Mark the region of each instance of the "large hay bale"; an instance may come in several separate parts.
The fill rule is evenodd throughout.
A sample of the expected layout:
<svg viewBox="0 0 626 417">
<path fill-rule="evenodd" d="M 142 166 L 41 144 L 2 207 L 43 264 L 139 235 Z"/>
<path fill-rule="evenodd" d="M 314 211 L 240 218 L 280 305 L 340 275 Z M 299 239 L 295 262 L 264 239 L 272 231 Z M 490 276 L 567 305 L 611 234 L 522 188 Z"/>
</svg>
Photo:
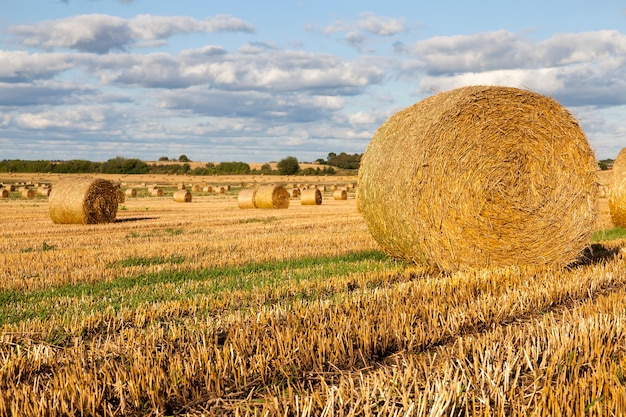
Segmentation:
<svg viewBox="0 0 626 417">
<path fill-rule="evenodd" d="M 597 214 L 595 173 L 597 165 L 584 133 L 573 116 L 555 100 L 529 91 L 506 87 L 472 86 L 434 95 L 393 115 L 377 130 L 362 159 L 359 174 L 358 203 L 370 232 L 389 255 L 447 270 L 510 265 L 566 265 L 578 259 L 589 243 Z"/>
<path fill-rule="evenodd" d="M 619 153 L 615 161 L 614 161 L 609 184 L 609 200 L 608 198 L 610 216 L 614 225 L 620 227 L 626 227 L 626 148 L 623 148 Z"/>
<path fill-rule="evenodd" d="M 256 208 L 255 201 L 255 196 L 257 189 L 255 188 L 248 188 L 246 189 L 242 189 L 238 194 L 238 207 L 241 209 L 245 209 Z"/>
<path fill-rule="evenodd" d="M 320 190 L 316 188 L 311 188 L 309 189 L 302 190 L 300 197 L 301 205 L 322 205 L 322 194 Z"/>
<path fill-rule="evenodd" d="M 162 189 L 158 188 L 151 188 L 147 191 L 149 191 L 150 195 L 154 197 L 158 197 L 163 196 L 164 193 Z"/>
<path fill-rule="evenodd" d="M 348 194 L 346 189 L 337 189 L 333 192 L 333 196 L 334 200 L 347 200 L 347 194 Z"/>
<path fill-rule="evenodd" d="M 285 209 L 289 207 L 290 195 L 288 191 L 283 186 L 270 184 L 259 186 L 256 192 L 254 200 L 255 205 L 257 208 L 280 209 Z"/>
<path fill-rule="evenodd" d="M 86 224 L 109 223 L 115 221 L 118 208 L 118 189 L 109 181 L 102 179 L 72 177 L 63 179 L 55 184 L 50 194 L 49 201 L 49 209 L 51 217 L 54 223 L 67 224 Z"/>
<path fill-rule="evenodd" d="M 30 199 L 35 198 L 36 194 L 35 190 L 30 188 L 24 187 L 23 187 L 20 192 L 20 193 L 23 199 L 24 198 Z"/>
<path fill-rule="evenodd" d="M 189 190 L 185 189 L 181 189 L 176 191 L 173 193 L 173 200 L 177 202 L 191 202 L 192 200 L 192 194 Z"/>
<path fill-rule="evenodd" d="M 128 197 L 136 197 L 137 195 L 137 190 L 134 188 L 127 188 L 125 191 L 125 196 Z"/>
</svg>

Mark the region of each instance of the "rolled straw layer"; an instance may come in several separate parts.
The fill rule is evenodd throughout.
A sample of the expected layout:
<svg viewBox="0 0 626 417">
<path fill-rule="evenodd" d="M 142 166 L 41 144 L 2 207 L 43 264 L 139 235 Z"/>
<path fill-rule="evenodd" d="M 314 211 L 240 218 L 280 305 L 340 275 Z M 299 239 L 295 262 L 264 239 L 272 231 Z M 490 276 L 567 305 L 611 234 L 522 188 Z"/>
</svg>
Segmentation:
<svg viewBox="0 0 626 417">
<path fill-rule="evenodd" d="M 321 205 L 323 199 L 322 194 L 320 190 L 315 188 L 307 189 L 302 190 L 300 197 L 301 205 Z"/>
<path fill-rule="evenodd" d="M 173 200 L 177 202 L 191 202 L 192 200 L 192 194 L 189 190 L 185 189 L 179 189 L 173 193 Z"/>
<path fill-rule="evenodd" d="M 609 183 L 609 199 L 608 199 L 610 215 L 614 225 L 620 227 L 626 227 L 626 148 L 623 148 L 619 153 L 615 161 L 614 162 Z"/>
<path fill-rule="evenodd" d="M 555 100 L 529 91 L 506 87 L 471 86 L 449 91 L 429 97 L 393 115 L 377 130 L 362 159 L 359 174 L 358 203 L 369 230 L 384 250 L 392 256 L 449 270 L 507 265 L 566 265 L 578 259 L 589 243 L 597 213 L 595 172 L 597 168 L 595 157 L 577 120 Z"/>
<path fill-rule="evenodd" d="M 54 223 L 65 224 L 86 224 L 109 223 L 115 221 L 118 208 L 118 189 L 110 182 L 104 179 L 82 178 L 71 177 L 60 180 L 53 187 L 49 197 L 49 209 L 51 217 Z"/>
<path fill-rule="evenodd" d="M 290 198 L 290 194 L 283 186 L 277 185 L 263 185 L 258 187 L 254 198 L 255 206 L 258 208 L 281 209 L 285 209 L 289 207 Z"/>
<path fill-rule="evenodd" d="M 238 207 L 241 209 L 251 209 L 256 208 L 255 201 L 255 196 L 257 189 L 255 188 L 242 189 L 238 194 Z"/>
</svg>

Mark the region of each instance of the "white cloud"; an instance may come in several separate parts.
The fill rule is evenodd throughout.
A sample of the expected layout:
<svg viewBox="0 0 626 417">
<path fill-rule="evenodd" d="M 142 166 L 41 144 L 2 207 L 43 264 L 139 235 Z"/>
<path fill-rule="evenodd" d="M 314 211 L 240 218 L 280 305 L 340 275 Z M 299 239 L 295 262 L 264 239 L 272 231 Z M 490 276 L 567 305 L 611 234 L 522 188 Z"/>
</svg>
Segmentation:
<svg viewBox="0 0 626 417">
<path fill-rule="evenodd" d="M 74 49 L 82 52 L 105 53 L 114 50 L 124 50 L 131 46 L 137 46 L 142 44 L 136 42 L 162 40 L 178 34 L 184 34 L 194 32 L 254 32 L 254 27 L 240 19 L 231 16 L 221 15 L 203 20 L 182 16 L 162 16 L 142 15 L 129 20 L 114 16 L 99 14 L 73 16 L 57 20 L 50 20 L 34 24 L 13 26 L 8 29 L 23 45 L 50 50 L 58 48 Z"/>
</svg>

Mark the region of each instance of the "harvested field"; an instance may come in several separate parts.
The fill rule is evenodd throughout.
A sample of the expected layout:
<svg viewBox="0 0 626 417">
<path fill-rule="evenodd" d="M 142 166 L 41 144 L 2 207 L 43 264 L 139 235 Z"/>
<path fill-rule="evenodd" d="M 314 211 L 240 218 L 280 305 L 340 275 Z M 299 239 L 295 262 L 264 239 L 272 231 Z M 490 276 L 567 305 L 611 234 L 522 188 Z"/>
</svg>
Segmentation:
<svg viewBox="0 0 626 417">
<path fill-rule="evenodd" d="M 626 411 L 626 313 L 622 304 L 626 293 L 624 238 L 596 242 L 587 262 L 561 269 L 522 267 L 482 269 L 442 274 L 428 268 L 387 258 L 369 233 L 350 190 L 347 202 L 334 200 L 329 190 L 320 206 L 294 204 L 283 210 L 239 210 L 239 185 L 222 194 L 195 195 L 189 204 L 179 204 L 171 199 L 181 180 L 153 179 L 165 193 L 158 199 L 126 177 L 138 194 L 121 205 L 113 224 L 54 224 L 49 216 L 46 196 L 25 200 L 16 192 L 0 201 L 0 223 L 14 226 L 0 229 L 0 416 L 73 415 L 123 416 L 162 415 L 318 416 L 323 415 L 481 416 L 624 415 Z M 597 229 L 610 229 L 610 217 L 600 217 Z M 608 213 L 607 198 L 599 201 Z"/>
</svg>

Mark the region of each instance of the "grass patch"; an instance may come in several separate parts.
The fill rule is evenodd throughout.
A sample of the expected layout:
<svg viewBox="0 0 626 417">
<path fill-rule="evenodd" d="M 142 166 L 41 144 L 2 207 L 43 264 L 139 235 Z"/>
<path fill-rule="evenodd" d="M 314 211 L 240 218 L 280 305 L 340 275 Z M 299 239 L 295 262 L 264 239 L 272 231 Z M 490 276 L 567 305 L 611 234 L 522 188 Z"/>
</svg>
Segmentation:
<svg viewBox="0 0 626 417">
<path fill-rule="evenodd" d="M 219 293 L 239 290 L 250 291 L 265 287 L 278 287 L 305 280 L 321 280 L 348 275 L 354 273 L 382 270 L 396 270 L 405 266 L 389 258 L 382 251 L 365 251 L 333 256 L 309 257 L 279 261 L 272 261 L 197 270 L 171 271 L 164 271 L 121 278 L 110 282 L 103 282 L 66 285 L 29 292 L 14 290 L 0 292 L 0 325 L 17 323 L 21 321 L 36 318 L 44 320 L 57 316 L 77 316 L 110 309 L 135 308 L 148 303 L 185 300 L 201 295 L 218 295 Z M 193 290 L 183 289 L 185 282 L 195 282 L 201 284 L 192 286 Z M 134 258 L 123 261 L 134 264 L 149 262 Z M 59 309 L 57 305 L 65 305 L 69 308 Z M 172 285 L 176 286 L 179 290 L 171 291 Z"/>
<path fill-rule="evenodd" d="M 599 230 L 593 233 L 591 240 L 594 243 L 598 243 L 598 242 L 614 240 L 626 238 L 626 229 L 620 227 L 616 227 L 611 229 Z"/>
</svg>

